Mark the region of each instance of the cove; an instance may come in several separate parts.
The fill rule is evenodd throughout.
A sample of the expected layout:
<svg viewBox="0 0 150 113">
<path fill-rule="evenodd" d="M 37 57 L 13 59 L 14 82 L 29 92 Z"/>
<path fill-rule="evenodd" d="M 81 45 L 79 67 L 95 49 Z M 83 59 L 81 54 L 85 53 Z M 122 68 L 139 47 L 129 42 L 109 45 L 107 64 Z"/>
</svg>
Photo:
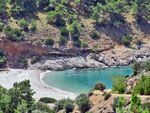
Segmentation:
<svg viewBox="0 0 150 113">
<path fill-rule="evenodd" d="M 111 89 L 112 87 L 112 78 L 118 75 L 127 76 L 127 75 L 131 75 L 133 72 L 132 68 L 129 66 L 125 66 L 121 67 L 116 67 L 101 69 L 79 69 L 75 70 L 71 69 L 72 70 L 59 71 L 55 71 L 47 73 L 42 79 L 45 83 L 46 84 L 53 87 L 66 91 L 71 92 L 77 94 L 81 93 L 85 93 L 91 90 L 93 87 L 95 83 L 100 82 L 104 83 L 106 85 L 107 89 Z"/>
</svg>

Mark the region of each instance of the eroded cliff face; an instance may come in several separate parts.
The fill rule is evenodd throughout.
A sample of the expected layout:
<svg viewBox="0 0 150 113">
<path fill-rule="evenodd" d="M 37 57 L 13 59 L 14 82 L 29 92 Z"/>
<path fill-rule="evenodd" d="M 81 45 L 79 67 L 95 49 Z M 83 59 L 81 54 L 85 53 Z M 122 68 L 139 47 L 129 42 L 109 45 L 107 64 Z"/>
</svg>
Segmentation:
<svg viewBox="0 0 150 113">
<path fill-rule="evenodd" d="M 8 67 L 12 67 L 17 66 L 19 60 L 23 58 L 30 58 L 32 56 L 38 56 L 47 55 L 48 53 L 48 48 L 44 46 L 34 45 L 31 44 L 26 42 L 12 42 L 8 40 L 4 39 L 0 39 L 0 50 L 2 50 L 5 55 L 7 59 L 7 61 Z"/>
<path fill-rule="evenodd" d="M 14 42 L 10 42 L 9 40 L 2 40 L 1 38 L 0 43 L 0 48 L 4 53 L 6 55 L 9 57 L 17 57 L 15 58 L 22 56 L 27 56 L 36 55 L 40 56 L 42 55 L 46 55 L 48 54 L 48 50 L 47 47 L 44 47 L 30 44 L 26 42 L 16 42 L 18 43 Z"/>
</svg>

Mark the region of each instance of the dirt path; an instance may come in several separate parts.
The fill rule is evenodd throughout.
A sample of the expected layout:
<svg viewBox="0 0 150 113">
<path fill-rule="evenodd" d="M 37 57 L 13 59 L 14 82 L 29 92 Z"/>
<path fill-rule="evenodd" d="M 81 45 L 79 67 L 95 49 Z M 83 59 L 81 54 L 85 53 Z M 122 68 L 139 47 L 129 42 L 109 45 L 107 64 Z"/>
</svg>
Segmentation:
<svg viewBox="0 0 150 113">
<path fill-rule="evenodd" d="M 120 97 L 131 98 L 132 94 L 110 94 L 114 97 Z M 149 101 L 150 103 L 150 95 L 138 95 L 138 97 L 140 97 L 142 101 Z M 102 95 L 104 93 L 100 91 L 94 91 L 94 94 L 97 95 Z"/>
</svg>

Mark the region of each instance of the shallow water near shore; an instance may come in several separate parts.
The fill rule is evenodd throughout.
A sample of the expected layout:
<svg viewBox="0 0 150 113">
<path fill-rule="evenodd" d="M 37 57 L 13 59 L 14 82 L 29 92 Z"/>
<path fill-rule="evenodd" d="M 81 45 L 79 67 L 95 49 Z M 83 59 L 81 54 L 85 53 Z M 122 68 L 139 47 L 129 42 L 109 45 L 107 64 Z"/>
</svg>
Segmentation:
<svg viewBox="0 0 150 113">
<path fill-rule="evenodd" d="M 118 75 L 127 76 L 127 75 L 131 75 L 133 72 L 132 68 L 129 66 L 125 66 L 121 67 L 115 67 L 103 69 L 80 69 L 60 71 L 55 71 L 47 73 L 46 74 L 43 78 L 42 78 L 45 83 L 46 84 L 53 87 L 58 88 L 58 89 L 70 92 L 77 94 L 81 93 L 85 93 L 91 90 L 93 87 L 95 83 L 100 82 L 104 83 L 106 85 L 107 89 L 111 89 L 112 87 L 112 78 Z"/>
</svg>

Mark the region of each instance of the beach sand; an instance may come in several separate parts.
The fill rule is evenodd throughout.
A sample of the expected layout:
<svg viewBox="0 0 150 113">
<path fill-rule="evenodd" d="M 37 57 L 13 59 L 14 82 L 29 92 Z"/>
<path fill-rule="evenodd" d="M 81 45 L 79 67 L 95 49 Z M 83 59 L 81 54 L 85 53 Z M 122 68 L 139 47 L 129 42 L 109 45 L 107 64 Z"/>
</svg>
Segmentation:
<svg viewBox="0 0 150 113">
<path fill-rule="evenodd" d="M 30 80 L 31 87 L 36 93 L 34 94 L 34 98 L 37 100 L 41 98 L 42 97 L 50 97 L 54 98 L 58 100 L 60 99 L 67 98 L 73 99 L 78 95 L 72 94 L 74 93 L 67 92 L 51 87 L 49 87 L 43 83 L 43 81 L 41 80 L 44 73 L 38 70 L 30 70 L 14 69 L 9 69 L 9 71 L 4 71 L 0 72 L 0 85 L 7 89 L 13 88 L 12 87 L 15 82 L 20 82 L 24 80 Z"/>
</svg>

